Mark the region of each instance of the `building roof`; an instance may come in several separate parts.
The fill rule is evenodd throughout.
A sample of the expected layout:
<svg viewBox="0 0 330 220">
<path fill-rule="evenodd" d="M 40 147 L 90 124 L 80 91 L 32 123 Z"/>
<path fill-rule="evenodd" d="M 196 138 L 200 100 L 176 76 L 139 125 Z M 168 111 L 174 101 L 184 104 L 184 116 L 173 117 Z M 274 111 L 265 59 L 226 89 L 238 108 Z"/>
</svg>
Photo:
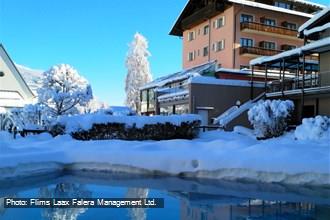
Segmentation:
<svg viewBox="0 0 330 220">
<path fill-rule="evenodd" d="M 318 23 L 324 19 L 328 21 L 329 21 L 328 16 L 330 16 L 330 7 L 325 7 L 324 9 L 315 15 L 310 19 L 302 25 L 299 27 L 298 32 L 303 32 L 304 30 L 308 30 L 315 27 Z"/>
<path fill-rule="evenodd" d="M 223 79 L 219 79 L 212 77 L 198 76 L 200 77 L 196 77 L 189 79 L 188 83 L 193 84 L 198 84 L 217 85 L 229 86 L 246 87 L 251 87 L 251 82 L 248 80 L 241 80 Z M 254 82 L 253 85 L 255 87 L 264 87 L 264 82 Z"/>
<path fill-rule="evenodd" d="M 148 83 L 139 89 L 141 90 L 163 86 L 169 83 L 183 80 L 199 75 L 203 75 L 204 73 L 213 72 L 215 71 L 215 61 L 212 61 L 207 63 L 187 69 L 186 69 L 176 73 L 168 75 L 158 78 L 153 81 L 149 83 Z"/>
<path fill-rule="evenodd" d="M 267 56 L 259 57 L 250 61 L 250 65 L 259 65 L 267 63 L 279 61 L 285 58 L 293 57 L 296 56 L 300 56 L 301 54 L 308 53 L 308 54 L 317 53 L 328 51 L 330 51 L 330 36 L 326 38 L 322 39 L 308 44 L 299 48 L 283 52 L 279 54 L 272 56 Z"/>
<path fill-rule="evenodd" d="M 248 0 L 214 0 L 215 4 L 215 10 L 219 11 L 224 10 L 226 4 L 239 4 L 247 6 L 260 8 L 262 9 L 275 11 L 305 17 L 310 18 L 314 15 L 306 13 L 288 9 L 281 8 L 274 6 L 261 3 Z M 179 16 L 176 20 L 170 32 L 170 35 L 179 36 L 183 36 L 183 32 L 182 21 L 193 14 L 199 9 L 204 7 L 206 5 L 200 0 L 188 0 L 185 6 Z M 298 4 L 302 4 L 307 6 L 319 9 L 325 8 L 325 6 L 320 4 L 315 3 L 310 1 L 300 0 L 290 0 L 290 1 Z M 211 13 L 207 13 L 203 15 L 208 18 L 215 16 Z M 205 20 L 204 17 L 201 21 Z"/>
<path fill-rule="evenodd" d="M 257 2 L 255 2 L 248 0 L 228 0 L 228 2 L 236 3 L 237 4 L 241 4 L 247 6 L 259 8 L 267 10 L 270 10 L 285 13 L 310 18 L 314 16 L 311 14 L 306 13 L 298 11 L 282 8 L 270 5 Z M 304 4 L 315 7 L 319 7 L 322 8 L 326 6 L 320 5 L 312 2 L 302 1 L 302 0 L 298 2 L 300 3 L 304 2 Z M 294 1 L 297 2 L 299 1 Z"/>
</svg>

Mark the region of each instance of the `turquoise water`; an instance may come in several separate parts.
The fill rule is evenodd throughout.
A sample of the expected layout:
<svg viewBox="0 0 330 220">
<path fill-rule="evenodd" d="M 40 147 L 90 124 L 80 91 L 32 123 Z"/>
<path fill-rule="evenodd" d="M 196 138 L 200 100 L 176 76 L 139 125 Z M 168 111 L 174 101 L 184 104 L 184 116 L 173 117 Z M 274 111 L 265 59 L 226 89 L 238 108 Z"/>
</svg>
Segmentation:
<svg viewBox="0 0 330 220">
<path fill-rule="evenodd" d="M 308 220 L 319 219 L 330 220 L 330 188 L 323 188 L 288 186 L 268 184 L 246 183 L 176 178 L 172 177 L 162 178 L 151 178 L 140 176 L 134 176 L 100 173 L 73 173 L 62 176 L 56 174 L 42 177 L 37 177 L 26 179 L 6 181 L 0 181 L 0 195 L 2 203 L 0 205 L 0 219 L 31 219 L 35 220 L 44 219 L 122 219 L 192 219 L 200 220 L 229 219 L 237 220 L 252 219 L 304 219 Z M 84 198 L 135 198 L 145 197 L 164 198 L 165 208 L 132 209 L 122 208 L 118 209 L 96 208 L 61 209 L 57 208 L 27 208 L 23 209 L 11 208 L 3 208 L 4 197 L 29 198 L 35 197 L 40 198 L 69 198 L 73 197 Z"/>
</svg>

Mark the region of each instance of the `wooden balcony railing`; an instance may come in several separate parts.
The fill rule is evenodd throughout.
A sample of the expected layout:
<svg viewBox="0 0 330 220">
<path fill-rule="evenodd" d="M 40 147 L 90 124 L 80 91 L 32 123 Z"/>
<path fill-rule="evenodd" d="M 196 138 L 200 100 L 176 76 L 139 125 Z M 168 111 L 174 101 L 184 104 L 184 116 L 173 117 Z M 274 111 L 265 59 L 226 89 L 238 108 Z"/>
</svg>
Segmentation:
<svg viewBox="0 0 330 220">
<path fill-rule="evenodd" d="M 248 29 L 257 31 L 266 32 L 282 35 L 290 36 L 292 37 L 296 37 L 298 33 L 296 30 L 293 30 L 288 28 L 277 26 L 273 26 L 260 23 L 252 22 L 242 22 L 241 25 L 241 30 Z"/>
<path fill-rule="evenodd" d="M 275 55 L 284 51 L 279 50 L 275 50 L 258 47 L 254 47 L 242 46 L 238 49 L 240 49 L 240 54 L 251 54 L 263 56 L 270 56 Z"/>
</svg>

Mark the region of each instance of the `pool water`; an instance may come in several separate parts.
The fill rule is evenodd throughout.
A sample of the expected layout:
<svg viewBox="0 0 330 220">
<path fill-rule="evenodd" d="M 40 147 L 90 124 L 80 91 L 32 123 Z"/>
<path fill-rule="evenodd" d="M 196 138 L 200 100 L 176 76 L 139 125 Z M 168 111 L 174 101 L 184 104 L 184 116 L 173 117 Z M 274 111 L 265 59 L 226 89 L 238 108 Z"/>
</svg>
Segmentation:
<svg viewBox="0 0 330 220">
<path fill-rule="evenodd" d="M 153 219 L 184 219 L 213 220 L 217 219 L 230 220 L 259 219 L 298 219 L 313 220 L 319 219 L 330 220 L 330 188 L 302 187 L 252 183 L 188 179 L 183 179 L 171 177 L 160 177 L 154 178 L 139 176 L 129 176 L 120 174 L 84 173 L 63 175 L 57 174 L 41 177 L 0 182 L 0 219 L 12 220 L 29 219 L 37 220 L 42 219 L 60 220 L 111 219 L 130 219 L 134 220 Z M 124 208 L 70 208 L 66 209 L 54 208 L 26 208 L 22 209 L 12 208 L 4 208 L 3 203 L 5 197 L 28 198 L 109 198 L 142 198 L 147 197 L 164 198 L 165 208 L 136 208 L 132 209 Z"/>
</svg>

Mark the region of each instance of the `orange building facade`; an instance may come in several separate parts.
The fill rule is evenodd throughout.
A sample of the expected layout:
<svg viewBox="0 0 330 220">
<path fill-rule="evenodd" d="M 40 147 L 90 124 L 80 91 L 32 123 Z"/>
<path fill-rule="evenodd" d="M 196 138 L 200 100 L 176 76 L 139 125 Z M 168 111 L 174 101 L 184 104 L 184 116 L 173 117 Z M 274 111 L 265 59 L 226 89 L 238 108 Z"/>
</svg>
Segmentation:
<svg viewBox="0 0 330 220">
<path fill-rule="evenodd" d="M 313 13 L 321 8 L 312 3 L 303 7 L 297 3 L 290 1 L 261 1 L 257 2 L 251 1 L 224 1 L 189 1 L 173 28 L 170 34 L 177 36 L 182 36 L 183 44 L 183 48 L 182 61 L 184 70 L 211 61 L 216 61 L 218 68 L 242 69 L 249 68 L 249 61 L 260 56 L 265 56 L 274 55 L 286 50 L 302 46 L 305 42 L 297 37 L 297 28 L 311 17 Z"/>
</svg>

